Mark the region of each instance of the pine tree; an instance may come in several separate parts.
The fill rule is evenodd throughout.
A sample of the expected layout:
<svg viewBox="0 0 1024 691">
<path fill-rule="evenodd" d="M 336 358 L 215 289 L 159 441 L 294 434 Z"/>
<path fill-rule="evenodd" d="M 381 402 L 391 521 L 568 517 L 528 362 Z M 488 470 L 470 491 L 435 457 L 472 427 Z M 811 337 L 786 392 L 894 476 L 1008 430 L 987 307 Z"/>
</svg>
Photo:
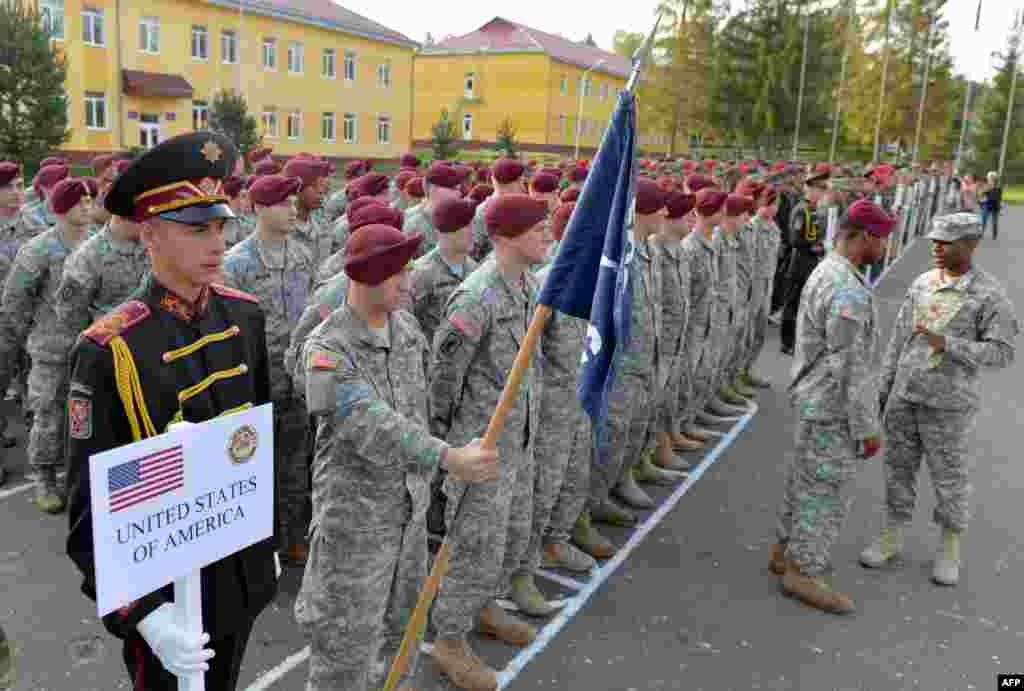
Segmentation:
<svg viewBox="0 0 1024 691">
<path fill-rule="evenodd" d="M 257 148 L 262 144 L 262 134 L 259 133 L 255 117 L 249 114 L 246 100 L 244 96 L 232 90 L 222 90 L 214 95 L 209 110 L 209 117 L 210 129 L 223 135 L 232 141 L 244 158 L 248 152 Z"/>
<path fill-rule="evenodd" d="M 451 119 L 447 109 L 442 109 L 439 120 L 432 128 L 432 139 L 431 143 L 434 160 L 446 160 L 453 159 L 458 154 L 459 148 L 457 144 L 458 140 L 458 129 L 456 125 Z"/>
<path fill-rule="evenodd" d="M 65 90 L 66 62 L 52 43 L 35 4 L 22 0 L 8 0 L 0 3 L 0 117 L 0 159 L 7 158 L 24 163 L 35 162 L 69 140 L 71 133 L 68 127 L 68 100 Z"/>
</svg>

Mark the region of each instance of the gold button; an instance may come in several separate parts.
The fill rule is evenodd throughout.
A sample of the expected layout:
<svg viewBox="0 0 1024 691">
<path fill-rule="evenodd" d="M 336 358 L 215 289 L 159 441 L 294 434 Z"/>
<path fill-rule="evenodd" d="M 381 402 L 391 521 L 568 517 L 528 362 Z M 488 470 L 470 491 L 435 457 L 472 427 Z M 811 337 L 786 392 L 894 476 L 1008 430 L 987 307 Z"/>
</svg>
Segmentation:
<svg viewBox="0 0 1024 691">
<path fill-rule="evenodd" d="M 248 368 L 246 364 L 245 365 L 244 363 L 240 365 L 240 372 L 244 374 L 248 372 Z"/>
<path fill-rule="evenodd" d="M 162 356 L 163 361 L 166 363 L 166 362 L 170 362 L 171 358 L 171 353 L 167 352 L 165 352 Z"/>
</svg>

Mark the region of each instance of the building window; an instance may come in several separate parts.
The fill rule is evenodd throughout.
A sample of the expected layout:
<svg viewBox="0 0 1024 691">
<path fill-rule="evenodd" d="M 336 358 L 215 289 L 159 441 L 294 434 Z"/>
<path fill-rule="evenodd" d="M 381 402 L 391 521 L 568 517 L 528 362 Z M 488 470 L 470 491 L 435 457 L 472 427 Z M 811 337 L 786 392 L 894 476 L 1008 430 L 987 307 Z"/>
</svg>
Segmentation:
<svg viewBox="0 0 1024 691">
<path fill-rule="evenodd" d="M 193 101 L 192 108 L 192 124 L 193 130 L 204 130 L 208 129 L 209 119 L 209 111 L 207 102 L 203 101 Z"/>
<path fill-rule="evenodd" d="M 390 116 L 386 115 L 378 115 L 377 130 L 377 138 L 378 144 L 390 144 L 391 136 L 391 121 Z"/>
<path fill-rule="evenodd" d="M 140 113 L 140 146 L 147 149 L 154 147 L 160 142 L 160 135 L 159 114 L 145 113 Z"/>
<path fill-rule="evenodd" d="M 322 138 L 324 141 L 331 142 L 335 141 L 335 113 L 331 112 L 325 112 L 322 116 Z"/>
<path fill-rule="evenodd" d="M 262 44 L 262 54 L 263 66 L 268 69 L 276 69 L 276 40 L 272 38 L 264 38 Z"/>
<path fill-rule="evenodd" d="M 354 81 L 356 78 L 356 55 L 354 51 L 346 50 L 345 54 L 344 71 L 344 79 L 347 81 Z"/>
<path fill-rule="evenodd" d="M 233 64 L 237 63 L 238 57 L 238 50 L 237 35 L 235 31 L 231 30 L 224 30 L 221 34 L 221 42 L 222 62 L 226 64 Z"/>
<path fill-rule="evenodd" d="M 103 29 L 103 14 L 101 10 L 87 8 L 82 10 L 83 26 L 83 40 L 85 44 L 95 46 L 101 47 L 105 45 Z"/>
<path fill-rule="evenodd" d="M 288 71 L 291 73 L 302 73 L 304 70 L 304 55 L 303 44 L 296 42 L 289 42 L 287 55 L 288 63 Z"/>
<path fill-rule="evenodd" d="M 63 40 L 65 36 L 64 29 L 64 0 L 40 0 L 38 6 L 43 27 L 50 35 L 53 39 Z"/>
<path fill-rule="evenodd" d="M 601 87 L 601 101 L 607 101 L 609 94 L 609 87 L 607 83 L 603 83 Z"/>
<path fill-rule="evenodd" d="M 336 77 L 336 55 L 334 49 L 326 49 L 323 51 L 322 70 L 323 76 L 328 78 L 335 79 Z"/>
<path fill-rule="evenodd" d="M 561 96 L 566 96 L 568 91 L 568 78 L 566 75 L 562 75 L 560 81 L 559 91 Z"/>
<path fill-rule="evenodd" d="M 345 143 L 357 143 L 357 118 L 356 114 L 350 113 L 345 113 L 343 120 L 343 139 Z"/>
<path fill-rule="evenodd" d="M 560 139 L 564 142 L 567 136 L 567 116 L 564 114 L 559 114 L 559 127 Z"/>
<path fill-rule="evenodd" d="M 85 109 L 85 124 L 88 129 L 107 129 L 107 111 L 105 94 L 100 93 L 86 92 L 84 101 Z"/>
<path fill-rule="evenodd" d="M 584 81 L 584 97 L 591 97 L 592 83 L 592 78 L 588 76 Z"/>
<path fill-rule="evenodd" d="M 278 138 L 278 122 L 276 109 L 267 107 L 263 110 L 262 117 L 262 124 L 265 135 L 269 138 Z"/>
<path fill-rule="evenodd" d="M 287 135 L 289 139 L 296 140 L 300 139 L 302 135 L 302 115 L 300 111 L 292 111 L 288 113 L 287 126 Z"/>
<path fill-rule="evenodd" d="M 207 61 L 209 56 L 208 37 L 208 29 L 204 26 L 193 26 L 191 37 L 191 49 L 192 59 Z"/>
<path fill-rule="evenodd" d="M 465 75 L 464 86 L 464 97 L 470 99 L 475 97 L 475 73 L 468 73 Z"/>
<path fill-rule="evenodd" d="M 378 67 L 378 81 L 381 86 L 386 88 L 391 86 L 391 65 L 390 60 L 384 60 Z"/>
<path fill-rule="evenodd" d="M 473 117 L 471 113 L 464 113 L 462 125 L 462 138 L 465 140 L 471 140 L 472 138 Z"/>
<path fill-rule="evenodd" d="M 140 50 L 149 53 L 158 53 L 160 44 L 159 17 L 142 17 L 140 20 Z"/>
</svg>

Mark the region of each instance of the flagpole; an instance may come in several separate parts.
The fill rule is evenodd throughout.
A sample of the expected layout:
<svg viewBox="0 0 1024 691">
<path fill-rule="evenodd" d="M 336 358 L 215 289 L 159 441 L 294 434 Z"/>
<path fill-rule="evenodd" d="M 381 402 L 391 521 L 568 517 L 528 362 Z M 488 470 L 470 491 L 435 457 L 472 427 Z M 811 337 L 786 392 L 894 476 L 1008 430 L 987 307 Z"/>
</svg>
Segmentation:
<svg viewBox="0 0 1024 691">
<path fill-rule="evenodd" d="M 841 68 L 840 83 L 836 101 L 836 107 L 833 119 L 833 127 L 829 158 L 829 163 L 834 164 L 839 130 L 839 120 L 842 108 L 842 98 L 844 93 L 849 51 L 849 36 L 853 17 L 852 14 L 852 4 L 851 0 L 847 0 L 846 8 L 847 10 L 847 22 L 844 33 L 844 48 Z"/>
<path fill-rule="evenodd" d="M 883 51 L 883 60 L 879 96 L 879 102 L 877 114 L 874 141 L 873 163 L 878 163 L 879 157 L 880 134 L 884 107 L 886 81 L 889 57 L 890 52 L 889 47 L 891 20 L 892 11 L 894 7 L 894 0 L 889 0 L 886 12 L 886 22 Z"/>
<path fill-rule="evenodd" d="M 926 38 L 925 48 L 927 52 L 926 57 L 922 87 L 915 137 L 912 162 L 914 164 L 918 163 L 919 153 L 919 146 L 926 100 L 930 66 L 932 52 L 931 47 L 932 33 L 936 16 L 934 13 L 929 19 L 929 23 Z"/>
<path fill-rule="evenodd" d="M 959 173 L 963 153 L 966 143 L 966 136 L 968 125 L 969 106 L 973 88 L 973 82 L 970 77 L 970 75 L 966 75 L 967 78 L 962 119 L 962 124 L 955 162 L 953 170 L 955 175 Z M 979 30 L 982 4 L 982 0 L 979 0 L 976 16 L 975 33 L 976 37 Z"/>
<path fill-rule="evenodd" d="M 805 14 L 804 19 L 805 24 L 804 31 L 799 89 L 794 136 L 792 155 L 792 160 L 798 160 L 799 136 L 801 123 L 802 107 L 804 92 L 810 22 L 810 16 Z M 802 7 L 806 10 L 806 2 Z"/>
</svg>

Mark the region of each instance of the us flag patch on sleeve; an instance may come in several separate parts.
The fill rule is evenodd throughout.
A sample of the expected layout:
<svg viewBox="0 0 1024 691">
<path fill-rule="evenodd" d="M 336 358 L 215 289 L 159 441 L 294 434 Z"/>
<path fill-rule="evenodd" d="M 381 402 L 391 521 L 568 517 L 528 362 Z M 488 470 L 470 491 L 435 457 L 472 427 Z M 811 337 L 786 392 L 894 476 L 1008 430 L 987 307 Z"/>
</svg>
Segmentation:
<svg viewBox="0 0 1024 691">
<path fill-rule="evenodd" d="M 93 433 L 92 408 L 92 399 L 71 395 L 68 400 L 68 431 L 71 438 L 82 440 L 90 439 Z"/>
<path fill-rule="evenodd" d="M 337 369 L 340 358 L 337 354 L 328 351 L 314 350 L 309 353 L 308 360 L 308 369 L 334 370 Z"/>
</svg>

